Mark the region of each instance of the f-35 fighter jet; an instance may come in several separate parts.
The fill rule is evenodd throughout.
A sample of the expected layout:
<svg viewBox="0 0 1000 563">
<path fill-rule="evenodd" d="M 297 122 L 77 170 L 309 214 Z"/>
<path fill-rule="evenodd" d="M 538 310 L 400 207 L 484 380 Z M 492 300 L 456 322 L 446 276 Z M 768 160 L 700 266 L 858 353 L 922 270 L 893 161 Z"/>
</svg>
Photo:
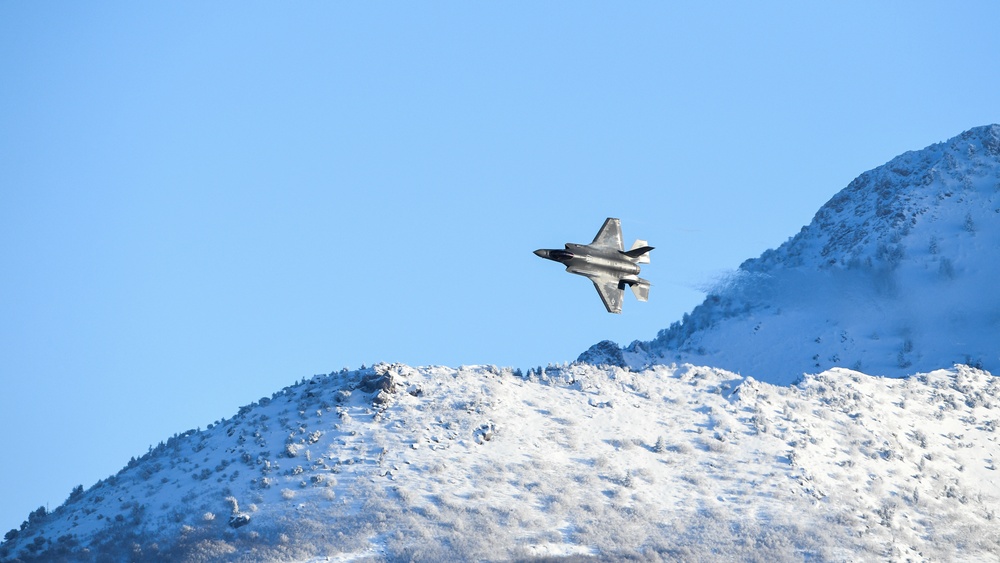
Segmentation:
<svg viewBox="0 0 1000 563">
<path fill-rule="evenodd" d="M 630 286 L 638 301 L 648 301 L 649 281 L 638 277 L 640 270 L 639 264 L 646 264 L 650 262 L 648 254 L 654 248 L 647 245 L 647 241 L 637 239 L 629 251 L 624 251 L 620 222 L 618 218 L 608 218 L 592 242 L 587 245 L 567 243 L 564 249 L 540 249 L 533 252 L 538 256 L 565 264 L 567 272 L 585 276 L 593 282 L 608 312 L 613 313 L 621 313 L 625 285 Z"/>
</svg>

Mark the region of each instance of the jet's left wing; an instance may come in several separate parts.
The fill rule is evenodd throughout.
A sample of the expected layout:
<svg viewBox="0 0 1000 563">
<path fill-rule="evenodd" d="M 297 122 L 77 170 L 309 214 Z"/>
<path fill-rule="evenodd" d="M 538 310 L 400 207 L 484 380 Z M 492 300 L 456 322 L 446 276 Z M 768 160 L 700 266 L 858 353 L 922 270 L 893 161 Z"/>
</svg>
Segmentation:
<svg viewBox="0 0 1000 563">
<path fill-rule="evenodd" d="M 621 228 L 619 219 L 615 218 L 607 218 L 605 222 L 593 241 L 590 246 L 602 248 L 611 248 L 620 251 L 624 250 Z"/>
<path fill-rule="evenodd" d="M 588 276 L 593 282 L 608 312 L 612 313 L 621 314 L 624 290 L 618 279 L 608 276 Z"/>
</svg>

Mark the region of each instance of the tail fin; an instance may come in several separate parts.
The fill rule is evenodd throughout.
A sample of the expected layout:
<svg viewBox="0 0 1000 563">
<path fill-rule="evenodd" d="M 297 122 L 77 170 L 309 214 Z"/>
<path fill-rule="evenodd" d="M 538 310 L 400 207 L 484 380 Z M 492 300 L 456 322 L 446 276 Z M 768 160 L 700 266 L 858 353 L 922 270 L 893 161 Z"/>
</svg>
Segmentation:
<svg viewBox="0 0 1000 563">
<path fill-rule="evenodd" d="M 638 278 L 637 282 L 630 284 L 631 289 L 638 301 L 642 301 L 643 302 L 648 301 L 648 297 L 650 286 L 650 281 L 640 278 Z"/>
<path fill-rule="evenodd" d="M 630 250 L 624 253 L 628 256 L 636 261 L 636 263 L 642 264 L 646 264 L 650 263 L 650 259 L 647 253 L 655 248 L 648 246 L 648 241 L 637 239 Z"/>
</svg>

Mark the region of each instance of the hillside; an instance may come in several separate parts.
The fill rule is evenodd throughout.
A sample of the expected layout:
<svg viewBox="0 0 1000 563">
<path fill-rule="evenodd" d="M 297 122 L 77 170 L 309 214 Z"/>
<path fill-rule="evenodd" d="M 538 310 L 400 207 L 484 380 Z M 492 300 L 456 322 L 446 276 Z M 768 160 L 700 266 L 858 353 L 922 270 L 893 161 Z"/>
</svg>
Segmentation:
<svg viewBox="0 0 1000 563">
<path fill-rule="evenodd" d="M 774 383 L 788 384 L 804 374 L 842 366 L 874 375 L 901 376 L 965 362 L 997 373 L 1000 368 L 997 338 L 1000 333 L 1000 294 L 994 289 L 1000 273 L 1000 124 L 974 128 L 943 143 L 904 154 L 858 177 L 823 206 L 808 225 L 782 245 L 746 262 L 713 290 L 702 304 L 650 341 L 632 343 L 621 356 L 605 343 L 581 356 L 582 360 L 642 366 L 652 363 L 686 362 L 715 366 Z"/>
<path fill-rule="evenodd" d="M 1000 503 L 996 466 L 1000 382 L 989 374 L 964 366 L 903 379 L 876 378 L 845 370 L 828 371 L 790 387 L 775 386 L 712 368 L 656 366 L 640 372 L 578 364 L 522 375 L 494 367 L 422 368 L 385 364 L 364 370 L 313 377 L 281 391 L 204 430 L 177 435 L 87 491 L 78 490 L 52 514 L 39 514 L 0 549 L 4 561 L 175 560 L 194 561 L 513 560 L 543 557 L 658 560 L 921 559 L 995 560 L 1000 548 L 996 511 Z"/>
</svg>

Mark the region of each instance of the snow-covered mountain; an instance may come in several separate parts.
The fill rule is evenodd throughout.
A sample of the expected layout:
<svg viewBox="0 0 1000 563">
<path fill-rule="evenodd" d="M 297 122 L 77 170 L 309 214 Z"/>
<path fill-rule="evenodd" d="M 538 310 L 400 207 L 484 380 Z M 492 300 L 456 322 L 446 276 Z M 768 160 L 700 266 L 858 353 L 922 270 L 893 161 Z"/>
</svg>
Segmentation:
<svg viewBox="0 0 1000 563">
<path fill-rule="evenodd" d="M 966 365 L 905 379 L 876 378 L 845 370 L 829 371 L 785 388 L 711 368 L 657 366 L 641 371 L 578 364 L 522 374 L 492 367 L 418 368 L 395 365 L 315 377 L 285 389 L 208 428 L 175 436 L 88 490 L 79 489 L 52 514 L 37 513 L 0 548 L 4 560 L 39 561 L 177 561 L 520 560 L 538 558 L 673 560 L 995 560 L 1000 549 L 997 425 L 1000 418 L 1000 380 Z"/>
<path fill-rule="evenodd" d="M 489 366 L 415 368 L 397 364 L 316 376 L 268 396 L 205 429 L 176 435 L 87 490 L 78 486 L 56 510 L 37 509 L 0 544 L 1 561 L 263 561 L 686 560 L 923 560 L 1000 561 L 1000 485 L 996 465 L 1000 452 L 1000 381 L 983 369 L 1000 370 L 1000 295 L 993 287 L 1000 271 L 1000 125 L 973 129 L 945 143 L 907 154 L 862 175 L 820 209 L 812 223 L 779 248 L 747 261 L 696 310 L 648 342 L 637 342 L 624 349 L 607 340 L 590 348 L 578 363 L 527 372 Z"/>
<path fill-rule="evenodd" d="M 904 154 L 858 177 L 822 207 L 808 226 L 781 246 L 743 264 L 698 307 L 650 341 L 632 343 L 621 356 L 606 342 L 586 352 L 580 359 L 635 365 L 682 361 L 715 366 L 776 383 L 788 383 L 805 374 L 842 366 L 875 375 L 900 376 L 962 363 L 997 371 L 1000 367 L 1000 211 L 1000 124 L 974 128 L 948 141 Z"/>
</svg>

